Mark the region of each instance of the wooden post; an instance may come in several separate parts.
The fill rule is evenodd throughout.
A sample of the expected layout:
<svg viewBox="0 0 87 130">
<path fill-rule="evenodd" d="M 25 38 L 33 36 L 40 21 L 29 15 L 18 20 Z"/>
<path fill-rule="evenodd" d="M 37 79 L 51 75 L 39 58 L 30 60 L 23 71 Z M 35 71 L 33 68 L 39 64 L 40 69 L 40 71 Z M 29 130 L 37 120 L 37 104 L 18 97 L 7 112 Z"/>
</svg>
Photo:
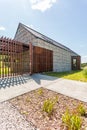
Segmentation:
<svg viewBox="0 0 87 130">
<path fill-rule="evenodd" d="M 30 75 L 32 75 L 33 71 L 33 46 L 31 42 L 29 45 L 29 55 L 30 61 L 29 65 L 30 67 Z"/>
<path fill-rule="evenodd" d="M 81 57 L 79 56 L 77 56 L 77 69 L 80 70 L 81 68 Z"/>
</svg>

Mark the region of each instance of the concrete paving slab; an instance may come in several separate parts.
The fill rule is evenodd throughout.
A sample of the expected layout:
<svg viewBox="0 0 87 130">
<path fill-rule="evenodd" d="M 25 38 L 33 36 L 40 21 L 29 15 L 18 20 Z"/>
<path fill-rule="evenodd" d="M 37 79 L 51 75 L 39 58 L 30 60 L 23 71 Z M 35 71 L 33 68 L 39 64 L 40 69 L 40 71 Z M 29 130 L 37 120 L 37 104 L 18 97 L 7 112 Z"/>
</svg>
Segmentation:
<svg viewBox="0 0 87 130">
<path fill-rule="evenodd" d="M 46 86 L 46 88 L 57 92 L 63 94 L 67 96 L 74 97 L 72 98 L 78 99 L 82 101 L 87 102 L 87 83 L 76 81 L 64 79 L 58 79 L 57 81 L 52 84 L 48 86 Z"/>
<path fill-rule="evenodd" d="M 65 95 L 68 96 L 78 99 L 82 101 L 87 102 L 87 83 L 83 82 L 76 81 L 70 80 L 59 78 L 54 77 L 50 76 L 43 75 L 39 74 L 35 74 L 31 76 L 29 75 L 25 75 L 17 77 L 13 79 L 2 79 L 0 82 L 0 102 L 2 102 L 15 97 L 23 94 L 36 89 L 41 87 L 45 87 L 46 88 L 57 92 Z"/>
<path fill-rule="evenodd" d="M 38 74 L 35 74 L 31 76 L 29 75 L 25 75 L 12 78 L 0 79 L 1 80 L 0 83 L 0 102 L 2 102 L 10 99 L 23 94 L 36 89 L 46 85 L 52 84 L 50 83 L 55 82 L 53 81 L 57 79 L 53 77 L 53 78 L 49 76 L 46 76 Z"/>
</svg>

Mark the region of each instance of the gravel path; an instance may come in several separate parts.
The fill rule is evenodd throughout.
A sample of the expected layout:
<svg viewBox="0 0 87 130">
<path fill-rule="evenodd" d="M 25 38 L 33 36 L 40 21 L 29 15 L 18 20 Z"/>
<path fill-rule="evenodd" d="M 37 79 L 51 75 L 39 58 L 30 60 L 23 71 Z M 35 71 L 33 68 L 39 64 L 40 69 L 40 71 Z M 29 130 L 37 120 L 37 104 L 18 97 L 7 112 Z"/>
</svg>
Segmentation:
<svg viewBox="0 0 87 130">
<path fill-rule="evenodd" d="M 16 108 L 12 106 L 9 102 L 2 102 L 4 103 L 0 103 L 0 130 L 36 130 L 36 129 L 31 123 L 26 121 L 22 115 L 18 112 Z"/>
</svg>

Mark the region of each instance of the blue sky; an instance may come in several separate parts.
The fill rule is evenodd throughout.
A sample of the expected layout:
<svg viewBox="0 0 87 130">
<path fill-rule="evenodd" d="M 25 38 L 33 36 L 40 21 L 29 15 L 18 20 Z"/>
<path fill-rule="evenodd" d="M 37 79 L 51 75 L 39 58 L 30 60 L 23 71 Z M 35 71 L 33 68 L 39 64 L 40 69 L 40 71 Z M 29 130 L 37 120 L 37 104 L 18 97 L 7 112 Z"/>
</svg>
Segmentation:
<svg viewBox="0 0 87 130">
<path fill-rule="evenodd" d="M 0 36 L 6 36 L 12 38 L 14 38 L 15 33 L 19 22 L 20 22 L 31 27 L 44 34 L 61 43 L 65 45 L 73 50 L 82 56 L 82 61 L 87 61 L 87 0 L 0 0 Z"/>
</svg>

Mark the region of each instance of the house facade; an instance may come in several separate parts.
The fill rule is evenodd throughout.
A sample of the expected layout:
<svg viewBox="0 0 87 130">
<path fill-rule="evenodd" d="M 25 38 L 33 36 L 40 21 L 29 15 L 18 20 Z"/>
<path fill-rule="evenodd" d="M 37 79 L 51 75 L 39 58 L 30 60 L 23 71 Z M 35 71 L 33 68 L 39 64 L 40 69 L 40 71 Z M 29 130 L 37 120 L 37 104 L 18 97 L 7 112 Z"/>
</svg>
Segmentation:
<svg viewBox="0 0 87 130">
<path fill-rule="evenodd" d="M 44 35 L 32 29 L 21 23 L 19 23 L 14 39 L 14 40 L 19 41 L 28 45 L 31 44 L 32 44 L 33 52 L 32 58 L 30 58 L 31 62 L 33 66 L 30 67 L 33 69 L 33 72 L 39 72 L 50 71 L 59 72 L 75 70 L 79 70 L 80 68 L 80 63 L 81 63 L 80 59 L 81 59 L 80 55 L 79 55 L 67 47 L 59 43 Z"/>
</svg>

